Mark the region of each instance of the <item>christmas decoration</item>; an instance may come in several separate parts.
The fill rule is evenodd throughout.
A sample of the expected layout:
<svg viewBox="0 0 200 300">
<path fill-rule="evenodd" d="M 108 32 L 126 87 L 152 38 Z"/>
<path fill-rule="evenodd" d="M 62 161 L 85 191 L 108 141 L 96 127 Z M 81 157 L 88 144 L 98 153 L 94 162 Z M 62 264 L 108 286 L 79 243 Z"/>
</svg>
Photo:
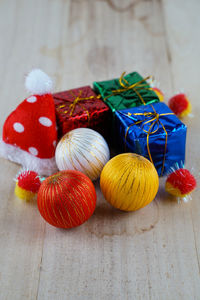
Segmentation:
<svg viewBox="0 0 200 300">
<path fill-rule="evenodd" d="M 190 198 L 197 185 L 196 179 L 183 165 L 185 158 L 185 148 L 187 128 L 177 117 L 181 118 L 191 113 L 191 105 L 185 94 L 181 93 L 174 96 L 169 100 L 169 107 L 163 103 L 164 95 L 150 75 L 144 79 L 136 71 L 126 75 L 124 71 L 119 78 L 93 83 L 94 90 L 89 86 L 82 87 L 52 94 L 52 81 L 42 70 L 34 69 L 26 76 L 25 85 L 30 95 L 7 117 L 3 127 L 3 134 L 0 140 L 0 155 L 12 161 L 22 165 L 24 169 L 18 173 L 16 180 L 15 195 L 26 202 L 37 198 L 38 208 L 42 217 L 51 225 L 60 228 L 70 228 L 78 226 L 88 220 L 93 213 L 96 205 L 96 195 L 95 188 L 92 182 L 100 177 L 100 186 L 105 199 L 115 208 L 125 211 L 135 211 L 149 204 L 156 196 L 159 185 L 159 176 L 167 174 L 165 189 L 179 201 L 187 202 Z M 110 160 L 110 152 L 106 141 L 108 137 L 115 147 L 117 142 L 118 150 L 127 153 L 119 154 Z M 46 178 L 41 176 L 51 176 Z"/>
<path fill-rule="evenodd" d="M 96 194 L 94 186 L 89 178 L 85 175 L 77 171 L 70 170 L 59 172 L 49 177 L 44 181 L 43 181 L 39 190 L 37 199 L 38 207 L 41 215 L 47 222 L 53 226 L 61 228 L 70 228 L 78 226 L 84 223 L 93 213 L 95 208 L 96 202 Z"/>
<path fill-rule="evenodd" d="M 117 110 L 120 110 L 133 107 L 159 102 L 159 99 L 146 80 L 150 78 L 148 77 L 144 79 L 136 72 L 134 72 L 127 75 L 126 76 L 124 72 L 119 79 L 115 79 L 107 81 L 98 82 L 94 82 L 94 87 L 95 91 L 101 95 L 103 100 L 111 109 L 113 113 Z"/>
<path fill-rule="evenodd" d="M 83 127 L 88 127 L 93 129 L 99 132 L 105 136 L 108 135 L 110 115 L 110 111 L 107 105 L 103 101 L 99 99 L 100 97 L 96 95 L 90 86 L 83 87 L 53 94 L 56 110 L 57 119 L 59 130 L 59 135 L 62 136 L 66 133 L 76 128 Z"/>
<path fill-rule="evenodd" d="M 176 163 L 184 162 L 185 158 L 185 148 L 187 127 L 179 120 L 165 104 L 160 102 L 160 103 L 132 108 L 116 112 L 116 134 L 118 139 L 118 143 L 125 152 L 134 152 L 148 158 L 155 166 L 160 176 L 164 175 Z"/>
<path fill-rule="evenodd" d="M 87 128 L 79 128 L 71 131 L 65 134 L 58 144 L 56 150 L 56 162 L 59 170 L 77 170 L 82 172 L 88 176 L 91 180 L 95 180 L 99 177 L 102 170 L 104 166 L 109 159 L 110 158 L 110 154 L 108 146 L 104 138 L 97 132 L 91 129 Z"/>
<path fill-rule="evenodd" d="M 26 77 L 26 89 L 33 94 L 27 98 L 9 115 L 4 124 L 3 129 L 3 137 L 0 141 L 0 155 L 10 160 L 20 164 L 26 168 L 33 170 L 42 175 L 47 175 L 51 174 L 57 170 L 55 162 L 55 150 L 57 139 L 56 123 L 54 102 L 51 94 L 52 84 L 51 80 L 45 73 L 38 69 L 35 69 Z"/>
<path fill-rule="evenodd" d="M 159 182 L 158 175 L 156 170 L 154 166 L 150 161 L 143 157 L 133 153 L 124 153 L 116 156 L 109 161 L 105 166 L 101 174 L 100 181 L 100 186 L 103 194 L 106 200 L 112 205 L 116 208 L 126 211 L 134 211 L 139 209 L 145 206 L 151 202 L 154 198 L 158 190 Z"/>
<path fill-rule="evenodd" d="M 169 106 L 172 111 L 179 117 L 182 118 L 188 115 L 191 111 L 191 104 L 186 95 L 182 93 L 181 93 L 172 97 L 169 101 Z"/>
<path fill-rule="evenodd" d="M 42 180 L 39 175 L 35 172 L 30 170 L 21 170 L 17 176 L 16 180 L 15 193 L 17 197 L 23 200 L 29 201 L 33 199 L 34 199 L 37 194 L 38 191 L 41 184 L 41 180 Z"/>
<path fill-rule="evenodd" d="M 190 171 L 184 168 L 176 168 L 178 169 L 172 171 L 168 176 L 166 182 L 165 188 L 168 193 L 172 195 L 177 197 L 178 202 L 182 201 L 187 202 L 191 199 L 190 195 L 192 191 L 196 188 L 196 180 L 194 176 L 190 173 Z"/>
</svg>

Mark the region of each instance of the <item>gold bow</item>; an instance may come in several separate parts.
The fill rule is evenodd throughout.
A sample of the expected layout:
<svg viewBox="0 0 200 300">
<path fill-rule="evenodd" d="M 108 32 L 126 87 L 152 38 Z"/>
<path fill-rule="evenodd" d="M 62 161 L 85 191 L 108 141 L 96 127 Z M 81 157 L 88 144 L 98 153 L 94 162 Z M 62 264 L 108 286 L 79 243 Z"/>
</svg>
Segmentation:
<svg viewBox="0 0 200 300">
<path fill-rule="evenodd" d="M 111 94 L 104 98 L 105 102 L 109 97 L 116 95 L 116 94 L 120 94 L 126 91 L 131 90 L 132 90 L 137 94 L 141 101 L 144 105 L 146 104 L 143 98 L 140 94 L 139 91 L 144 89 L 148 90 L 150 89 L 149 85 L 145 81 L 153 77 L 151 76 L 149 76 L 145 78 L 140 81 L 133 84 L 130 84 L 124 77 L 126 73 L 127 72 L 123 72 L 119 79 L 119 83 L 121 87 L 120 89 L 112 90 L 112 94 Z"/>
<path fill-rule="evenodd" d="M 81 108 L 85 111 L 88 117 L 88 124 L 90 120 L 90 116 L 89 112 L 84 105 L 80 104 L 81 101 L 85 101 L 90 100 L 97 98 L 99 99 L 100 97 L 100 95 L 97 96 L 95 95 L 87 97 L 81 97 L 83 91 L 81 89 L 78 96 L 75 95 L 73 91 L 71 91 L 71 93 L 74 97 L 74 101 L 70 104 L 68 110 L 65 110 L 64 113 L 67 114 L 68 112 L 71 117 L 72 115 L 73 114 L 77 104 L 79 104 Z M 65 107 L 65 105 L 60 105 L 59 108 L 61 108 Z M 68 102 L 70 101 L 66 100 L 64 100 Z"/>
<path fill-rule="evenodd" d="M 161 177 L 163 175 L 165 162 L 166 152 L 167 146 L 168 134 L 165 127 L 161 121 L 160 118 L 161 116 L 170 115 L 174 115 L 174 113 L 168 113 L 158 114 L 155 110 L 153 106 L 152 107 L 154 111 L 154 112 L 134 113 L 128 113 L 129 116 L 145 116 L 145 118 L 146 119 L 137 121 L 132 124 L 127 128 L 125 136 L 125 148 L 126 146 L 126 142 L 128 133 L 130 128 L 135 125 L 142 124 L 142 125 L 141 129 L 145 132 L 147 133 L 147 148 L 149 157 L 151 162 L 153 163 L 153 160 L 151 155 L 149 143 L 149 139 L 150 135 L 151 135 L 158 131 L 159 127 L 159 125 L 160 123 L 165 133 L 165 147 L 163 157 L 163 161 L 161 173 Z M 150 130 L 145 130 L 143 127 L 148 123 L 150 124 L 149 129 Z M 153 128 L 156 123 L 157 125 L 156 129 L 152 131 L 152 127 Z"/>
</svg>

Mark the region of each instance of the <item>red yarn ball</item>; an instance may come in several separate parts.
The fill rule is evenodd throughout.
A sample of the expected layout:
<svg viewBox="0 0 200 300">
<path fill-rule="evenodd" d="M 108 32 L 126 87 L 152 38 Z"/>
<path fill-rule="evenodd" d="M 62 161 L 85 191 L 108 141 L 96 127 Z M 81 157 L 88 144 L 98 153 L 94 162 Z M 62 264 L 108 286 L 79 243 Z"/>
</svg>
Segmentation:
<svg viewBox="0 0 200 300">
<path fill-rule="evenodd" d="M 180 168 L 169 175 L 166 182 L 166 190 L 170 193 L 176 196 L 183 196 L 187 195 L 193 191 L 196 187 L 196 181 L 194 177 L 190 172 L 190 171 L 186 169 Z"/>
<path fill-rule="evenodd" d="M 70 228 L 78 226 L 85 222 L 93 214 L 96 204 L 96 193 L 95 188 L 91 180 L 85 175 L 78 171 L 68 170 L 66 171 L 61 171 L 49 177 L 43 181 L 39 190 L 37 200 L 39 210 L 42 217 L 50 224 L 56 227 L 63 228 Z"/>
<path fill-rule="evenodd" d="M 25 170 L 27 171 L 23 171 L 18 175 L 17 179 L 17 183 L 19 187 L 27 191 L 29 191 L 33 193 L 37 193 L 41 184 L 40 178 L 38 174 L 39 173 L 33 172 L 35 171 Z"/>
<path fill-rule="evenodd" d="M 188 99 L 185 94 L 181 93 L 172 97 L 169 101 L 169 106 L 172 111 L 178 116 L 184 116 L 191 112 L 191 105 Z"/>
</svg>

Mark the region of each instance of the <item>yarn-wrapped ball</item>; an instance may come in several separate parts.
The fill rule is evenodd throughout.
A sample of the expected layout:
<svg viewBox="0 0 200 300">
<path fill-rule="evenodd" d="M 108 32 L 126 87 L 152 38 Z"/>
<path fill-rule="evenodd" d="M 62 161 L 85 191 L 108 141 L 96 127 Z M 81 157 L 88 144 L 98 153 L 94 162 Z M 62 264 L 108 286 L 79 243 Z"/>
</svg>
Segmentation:
<svg viewBox="0 0 200 300">
<path fill-rule="evenodd" d="M 38 191 L 41 184 L 41 180 L 40 176 L 36 172 L 29 170 L 22 170 L 18 175 L 16 181 L 15 191 L 15 195 L 19 198 L 23 200 L 29 201 L 33 199 L 34 199 L 37 194 Z"/>
<path fill-rule="evenodd" d="M 77 171 L 71 170 L 61 171 L 49 177 L 43 181 L 39 190 L 37 200 L 38 208 L 41 215 L 47 222 L 53 226 L 60 228 L 70 228 L 78 226 L 82 224 L 87 220 L 88 220 L 93 213 L 96 205 L 96 194 L 94 185 L 88 177 L 82 173 Z"/>
<path fill-rule="evenodd" d="M 165 188 L 167 192 L 174 196 L 183 198 L 190 194 L 196 187 L 196 180 L 189 170 L 183 168 L 179 168 L 170 174 L 169 175 L 167 178 Z"/>
<path fill-rule="evenodd" d="M 164 95 L 162 91 L 158 88 L 156 87 L 152 87 L 152 89 L 156 94 L 161 102 L 165 101 L 164 100 Z"/>
<path fill-rule="evenodd" d="M 158 190 L 159 184 L 159 180 L 157 172 L 154 166 L 150 161 L 143 157 L 139 155 L 132 153 L 123 153 L 125 154 L 120 154 L 111 159 L 105 166 L 101 174 L 100 181 L 100 186 L 103 194 L 106 200 L 112 205 L 116 208 L 126 211 L 134 211 L 139 209 L 149 204 L 155 197 Z"/>
<path fill-rule="evenodd" d="M 110 157 L 110 152 L 107 144 L 104 138 L 97 132 L 91 129 L 87 128 L 77 128 L 65 134 L 60 141 L 57 146 L 55 155 L 56 161 L 57 166 L 59 170 L 76 170 L 81 172 L 88 176 L 92 181 L 98 178 L 104 166 Z"/>
<path fill-rule="evenodd" d="M 171 98 L 170 99 L 168 104 L 170 108 L 177 116 L 181 118 L 187 116 L 191 111 L 191 104 L 186 95 L 182 93 L 176 95 Z"/>
</svg>

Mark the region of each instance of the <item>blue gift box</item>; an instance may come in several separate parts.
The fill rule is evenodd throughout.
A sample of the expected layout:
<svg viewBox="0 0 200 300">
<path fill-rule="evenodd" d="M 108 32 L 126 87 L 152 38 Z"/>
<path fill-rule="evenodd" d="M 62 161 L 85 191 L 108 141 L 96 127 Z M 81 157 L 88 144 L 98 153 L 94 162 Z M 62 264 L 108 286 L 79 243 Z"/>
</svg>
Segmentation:
<svg viewBox="0 0 200 300">
<path fill-rule="evenodd" d="M 118 111 L 115 112 L 116 120 L 116 132 L 118 143 L 125 152 L 133 152 L 141 155 L 147 158 L 153 162 L 158 172 L 159 176 L 166 174 L 177 162 L 181 166 L 185 160 L 185 149 L 187 128 L 172 112 L 166 104 L 161 102 L 157 103 Z"/>
</svg>

